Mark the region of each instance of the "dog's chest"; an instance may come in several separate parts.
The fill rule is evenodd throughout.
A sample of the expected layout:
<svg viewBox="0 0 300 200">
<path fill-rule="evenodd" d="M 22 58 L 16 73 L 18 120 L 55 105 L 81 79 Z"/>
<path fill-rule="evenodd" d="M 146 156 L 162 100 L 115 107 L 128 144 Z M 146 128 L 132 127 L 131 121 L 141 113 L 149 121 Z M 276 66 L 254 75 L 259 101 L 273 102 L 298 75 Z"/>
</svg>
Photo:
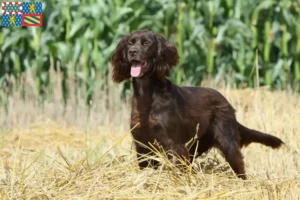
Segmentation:
<svg viewBox="0 0 300 200">
<path fill-rule="evenodd" d="M 146 111 L 140 111 L 134 108 L 132 109 L 131 118 L 131 126 L 133 126 L 137 124 L 138 122 L 140 127 L 142 126 L 145 127 L 145 126 L 149 128 L 153 128 L 155 126 L 159 124 L 159 115 L 152 110 Z"/>
<path fill-rule="evenodd" d="M 133 97 L 132 102 L 131 123 L 131 127 L 139 123 L 140 127 L 149 128 L 151 129 L 155 127 L 157 128 L 161 127 L 165 130 L 170 130 L 174 131 L 178 124 L 176 121 L 181 121 L 180 116 L 181 118 L 180 112 L 178 108 L 176 98 L 174 98 L 170 92 L 164 92 L 156 92 L 149 95 L 145 95 L 137 97 Z"/>
<path fill-rule="evenodd" d="M 140 127 L 151 128 L 163 126 L 165 129 L 175 128 L 177 124 L 173 122 L 176 121 L 181 121 L 178 119 L 180 116 L 176 110 L 175 106 L 169 103 L 170 104 L 162 104 L 164 103 L 153 101 L 150 107 L 144 107 L 140 106 L 134 102 L 132 107 L 131 118 L 131 126 L 135 126 L 138 122 Z"/>
</svg>

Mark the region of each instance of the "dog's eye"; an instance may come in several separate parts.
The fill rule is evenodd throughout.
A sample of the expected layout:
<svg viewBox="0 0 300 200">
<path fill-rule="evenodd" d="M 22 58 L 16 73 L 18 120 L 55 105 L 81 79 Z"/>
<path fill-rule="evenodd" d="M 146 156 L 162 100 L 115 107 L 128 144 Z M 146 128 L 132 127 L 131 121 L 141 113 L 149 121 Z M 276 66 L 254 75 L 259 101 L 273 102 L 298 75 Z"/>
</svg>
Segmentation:
<svg viewBox="0 0 300 200">
<path fill-rule="evenodd" d="M 134 44 L 132 43 L 134 42 L 130 41 L 129 40 L 128 45 L 132 46 Z"/>
<path fill-rule="evenodd" d="M 148 41 L 146 41 L 142 44 L 146 46 L 150 44 L 150 42 Z"/>
</svg>

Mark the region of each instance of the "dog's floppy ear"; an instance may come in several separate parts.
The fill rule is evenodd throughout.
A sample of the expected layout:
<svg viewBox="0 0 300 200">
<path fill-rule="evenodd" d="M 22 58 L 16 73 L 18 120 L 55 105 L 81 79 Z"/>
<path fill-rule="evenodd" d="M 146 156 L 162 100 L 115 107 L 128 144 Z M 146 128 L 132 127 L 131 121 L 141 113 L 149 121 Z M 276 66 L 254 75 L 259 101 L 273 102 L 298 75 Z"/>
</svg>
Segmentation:
<svg viewBox="0 0 300 200">
<path fill-rule="evenodd" d="M 167 41 L 166 39 L 159 35 L 156 35 L 157 47 L 157 55 L 154 61 L 155 69 L 155 73 L 158 78 L 163 78 L 170 75 L 171 71 L 171 69 L 177 65 L 179 60 L 179 57 L 176 46 L 173 44 Z"/>
<path fill-rule="evenodd" d="M 112 61 L 113 71 L 112 77 L 114 82 L 119 83 L 125 80 L 130 78 L 130 64 L 127 58 L 127 48 L 126 43 L 129 37 L 128 35 L 125 35 L 121 40 L 117 46 L 115 51 L 112 57 Z"/>
</svg>

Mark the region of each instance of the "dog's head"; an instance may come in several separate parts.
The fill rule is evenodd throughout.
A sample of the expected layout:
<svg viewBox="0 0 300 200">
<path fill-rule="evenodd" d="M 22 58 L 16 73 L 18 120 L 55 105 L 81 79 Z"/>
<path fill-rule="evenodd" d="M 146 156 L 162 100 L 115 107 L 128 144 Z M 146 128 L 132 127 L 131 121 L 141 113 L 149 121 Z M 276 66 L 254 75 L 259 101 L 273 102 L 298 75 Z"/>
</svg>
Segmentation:
<svg viewBox="0 0 300 200">
<path fill-rule="evenodd" d="M 130 78 L 130 77 L 141 78 L 149 76 L 155 76 L 160 79 L 170 75 L 171 69 L 178 64 L 179 57 L 175 45 L 169 42 L 161 36 L 157 35 L 150 31 L 143 30 L 139 30 L 134 32 L 129 35 L 125 35 L 121 40 L 118 45 L 112 58 L 113 72 L 113 80 L 118 83 Z"/>
</svg>

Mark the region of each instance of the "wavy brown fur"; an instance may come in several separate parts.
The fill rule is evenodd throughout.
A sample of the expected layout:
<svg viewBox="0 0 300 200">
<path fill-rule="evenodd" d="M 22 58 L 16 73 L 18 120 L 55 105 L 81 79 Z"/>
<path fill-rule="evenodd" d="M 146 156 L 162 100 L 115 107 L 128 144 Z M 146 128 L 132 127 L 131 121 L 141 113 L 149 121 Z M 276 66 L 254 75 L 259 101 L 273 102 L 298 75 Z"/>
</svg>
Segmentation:
<svg viewBox="0 0 300 200">
<path fill-rule="evenodd" d="M 279 138 L 247 128 L 237 122 L 234 109 L 226 99 L 220 93 L 213 89 L 201 87 L 179 87 L 166 78 L 171 73 L 171 69 L 177 65 L 179 59 L 176 48 L 173 44 L 167 41 L 162 37 L 149 31 L 136 31 L 131 34 L 123 37 L 118 46 L 112 58 L 113 70 L 113 80 L 118 83 L 131 77 L 130 72 L 132 63 L 137 61 L 142 62 L 147 62 L 150 68 L 140 77 L 133 77 L 132 81 L 134 93 L 132 101 L 131 128 L 139 122 L 141 124 L 131 132 L 136 142 L 136 150 L 138 154 L 139 166 L 143 168 L 150 165 L 157 166 L 157 161 L 151 160 L 142 160 L 143 155 L 153 153 L 148 149 L 139 143 L 147 144 L 161 145 L 165 151 L 178 155 L 188 161 L 192 161 L 194 152 L 197 151 L 197 156 L 213 147 L 217 147 L 221 150 L 229 164 L 239 177 L 246 179 L 243 158 L 240 148 L 246 146 L 252 142 L 257 142 L 275 148 L 280 147 L 283 143 Z M 185 145 L 195 135 L 197 124 L 200 130 L 197 133 L 199 144 L 197 150 L 194 144 L 189 151 Z"/>
</svg>

